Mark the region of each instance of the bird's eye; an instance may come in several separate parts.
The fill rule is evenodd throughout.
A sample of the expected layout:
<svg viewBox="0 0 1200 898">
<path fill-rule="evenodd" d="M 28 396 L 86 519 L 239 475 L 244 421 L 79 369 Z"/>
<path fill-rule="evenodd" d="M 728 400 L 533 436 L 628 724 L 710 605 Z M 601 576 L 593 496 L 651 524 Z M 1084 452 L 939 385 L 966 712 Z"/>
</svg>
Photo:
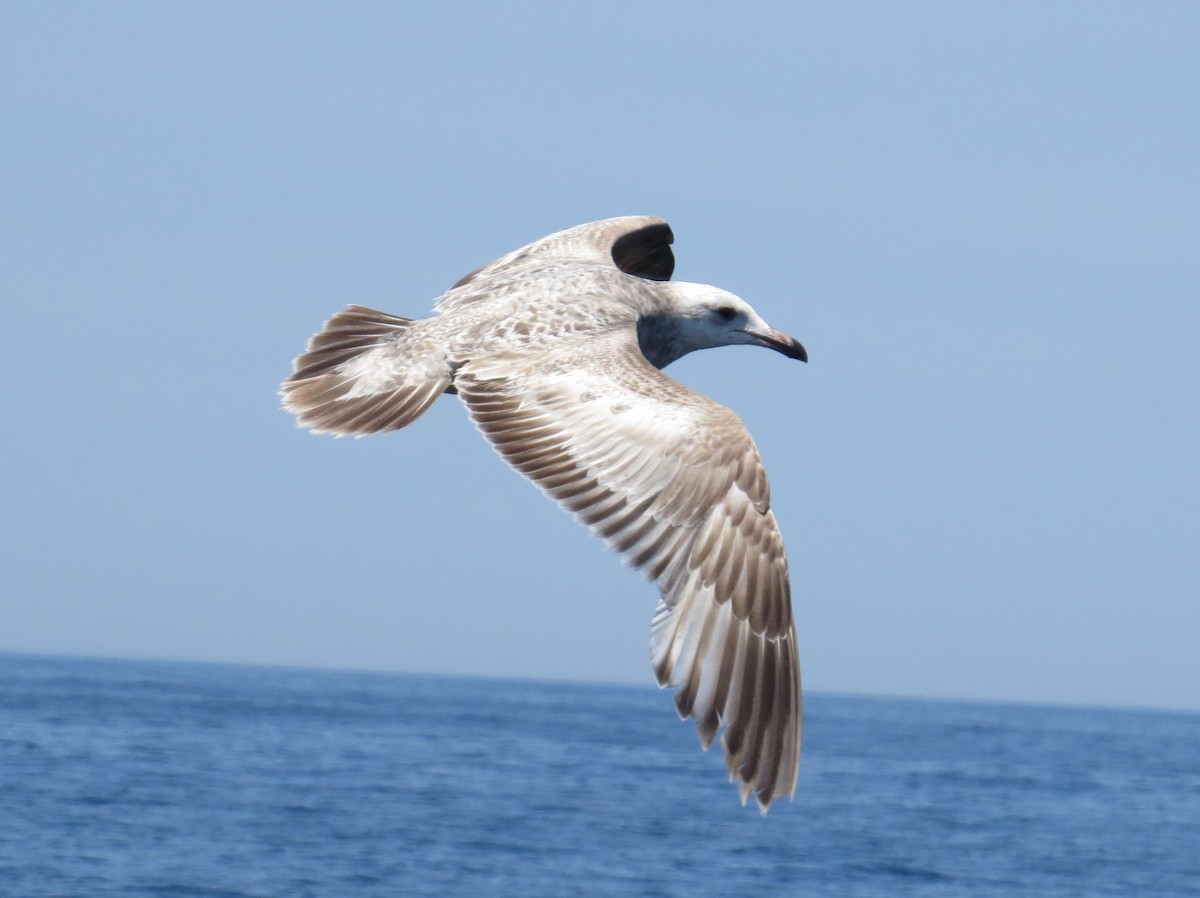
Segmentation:
<svg viewBox="0 0 1200 898">
<path fill-rule="evenodd" d="M 724 321 L 731 321 L 736 317 L 737 313 L 733 307 L 727 306 L 723 306 L 716 309 L 716 313 L 719 318 Z"/>
</svg>

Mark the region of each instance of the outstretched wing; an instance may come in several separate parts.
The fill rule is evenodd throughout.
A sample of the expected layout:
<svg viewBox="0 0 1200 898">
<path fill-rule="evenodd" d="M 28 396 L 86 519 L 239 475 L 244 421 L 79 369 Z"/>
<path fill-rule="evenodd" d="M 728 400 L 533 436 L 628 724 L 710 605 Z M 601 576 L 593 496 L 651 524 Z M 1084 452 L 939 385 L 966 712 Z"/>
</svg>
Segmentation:
<svg viewBox="0 0 1200 898">
<path fill-rule="evenodd" d="M 720 728 L 731 778 L 739 781 L 743 802 L 753 790 L 765 811 L 772 799 L 795 791 L 801 737 L 800 678 L 785 551 L 769 501 L 767 480 L 756 447 L 739 418 L 728 409 L 685 388 L 647 363 L 630 333 L 578 341 L 564 339 L 552 353 L 526 357 L 513 355 L 466 363 L 458 372 L 455 383 L 476 424 L 507 460 L 570 511 L 658 585 L 662 596 L 652 624 L 651 656 L 658 683 L 679 688 L 675 701 L 682 716 L 694 718 L 705 749 Z"/>
<path fill-rule="evenodd" d="M 664 220 L 650 216 L 627 216 L 593 222 L 557 232 L 507 254 L 461 278 L 437 303 L 438 310 L 443 312 L 475 300 L 480 295 L 471 288 L 479 282 L 516 267 L 564 262 L 614 266 L 625 273 L 652 280 L 668 281 L 673 273 L 675 261 L 671 247 L 674 237 L 670 227 Z"/>
</svg>

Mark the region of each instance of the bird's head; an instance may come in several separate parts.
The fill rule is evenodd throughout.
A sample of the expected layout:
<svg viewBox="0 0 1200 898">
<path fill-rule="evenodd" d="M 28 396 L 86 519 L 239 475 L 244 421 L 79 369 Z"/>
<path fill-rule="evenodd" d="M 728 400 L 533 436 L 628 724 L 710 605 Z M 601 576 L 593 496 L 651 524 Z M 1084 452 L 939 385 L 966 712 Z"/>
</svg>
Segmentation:
<svg viewBox="0 0 1200 898">
<path fill-rule="evenodd" d="M 730 345 L 755 345 L 770 348 L 790 358 L 807 362 L 807 352 L 798 340 L 769 326 L 749 304 L 736 295 L 712 286 L 675 282 L 670 284 L 671 300 L 669 307 L 638 328 L 643 351 L 652 360 L 665 359 L 660 367 L 694 350 Z M 662 344 L 656 351 L 655 343 Z"/>
</svg>

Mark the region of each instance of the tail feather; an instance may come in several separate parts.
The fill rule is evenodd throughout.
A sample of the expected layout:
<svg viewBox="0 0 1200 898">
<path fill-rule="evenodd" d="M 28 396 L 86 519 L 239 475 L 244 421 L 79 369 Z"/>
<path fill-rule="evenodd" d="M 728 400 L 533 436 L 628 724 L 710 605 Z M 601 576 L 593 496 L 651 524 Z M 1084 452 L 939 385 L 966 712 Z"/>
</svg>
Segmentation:
<svg viewBox="0 0 1200 898">
<path fill-rule="evenodd" d="M 412 319 L 403 318 L 356 305 L 352 305 L 328 321 L 320 332 L 310 339 L 306 352 L 295 360 L 294 373 L 289 381 L 311 377 L 322 373 L 365 351 L 397 337 L 410 327 Z"/>
<path fill-rule="evenodd" d="M 306 352 L 294 361 L 294 372 L 281 386 L 285 408 L 298 416 L 300 424 L 320 433 L 359 435 L 402 428 L 420 415 L 451 385 L 450 367 L 418 346 L 405 346 L 401 341 L 414 321 L 359 306 L 352 306 L 331 318 L 309 342 Z"/>
</svg>

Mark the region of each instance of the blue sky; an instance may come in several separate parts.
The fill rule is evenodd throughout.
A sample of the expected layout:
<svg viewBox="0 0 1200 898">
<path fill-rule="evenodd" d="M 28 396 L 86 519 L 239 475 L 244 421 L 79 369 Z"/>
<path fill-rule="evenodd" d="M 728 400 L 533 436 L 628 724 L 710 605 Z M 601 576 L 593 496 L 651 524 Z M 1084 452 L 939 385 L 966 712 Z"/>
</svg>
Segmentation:
<svg viewBox="0 0 1200 898">
<path fill-rule="evenodd" d="M 449 396 L 407 431 L 355 441 L 310 437 L 278 409 L 277 386 L 312 331 L 351 301 L 419 317 L 450 283 L 479 264 L 558 228 L 620 214 L 662 214 L 676 229 L 677 277 L 732 289 L 809 348 L 809 366 L 741 347 L 696 354 L 670 373 L 737 410 L 760 444 L 789 551 L 807 689 L 1200 709 L 1200 116 L 1200 7 L 1186 3 L 623 4 L 6 4 L 0 8 L 0 287 L 5 317 L 0 650 L 651 682 L 646 648 L 655 592 L 498 459 Z"/>
</svg>

